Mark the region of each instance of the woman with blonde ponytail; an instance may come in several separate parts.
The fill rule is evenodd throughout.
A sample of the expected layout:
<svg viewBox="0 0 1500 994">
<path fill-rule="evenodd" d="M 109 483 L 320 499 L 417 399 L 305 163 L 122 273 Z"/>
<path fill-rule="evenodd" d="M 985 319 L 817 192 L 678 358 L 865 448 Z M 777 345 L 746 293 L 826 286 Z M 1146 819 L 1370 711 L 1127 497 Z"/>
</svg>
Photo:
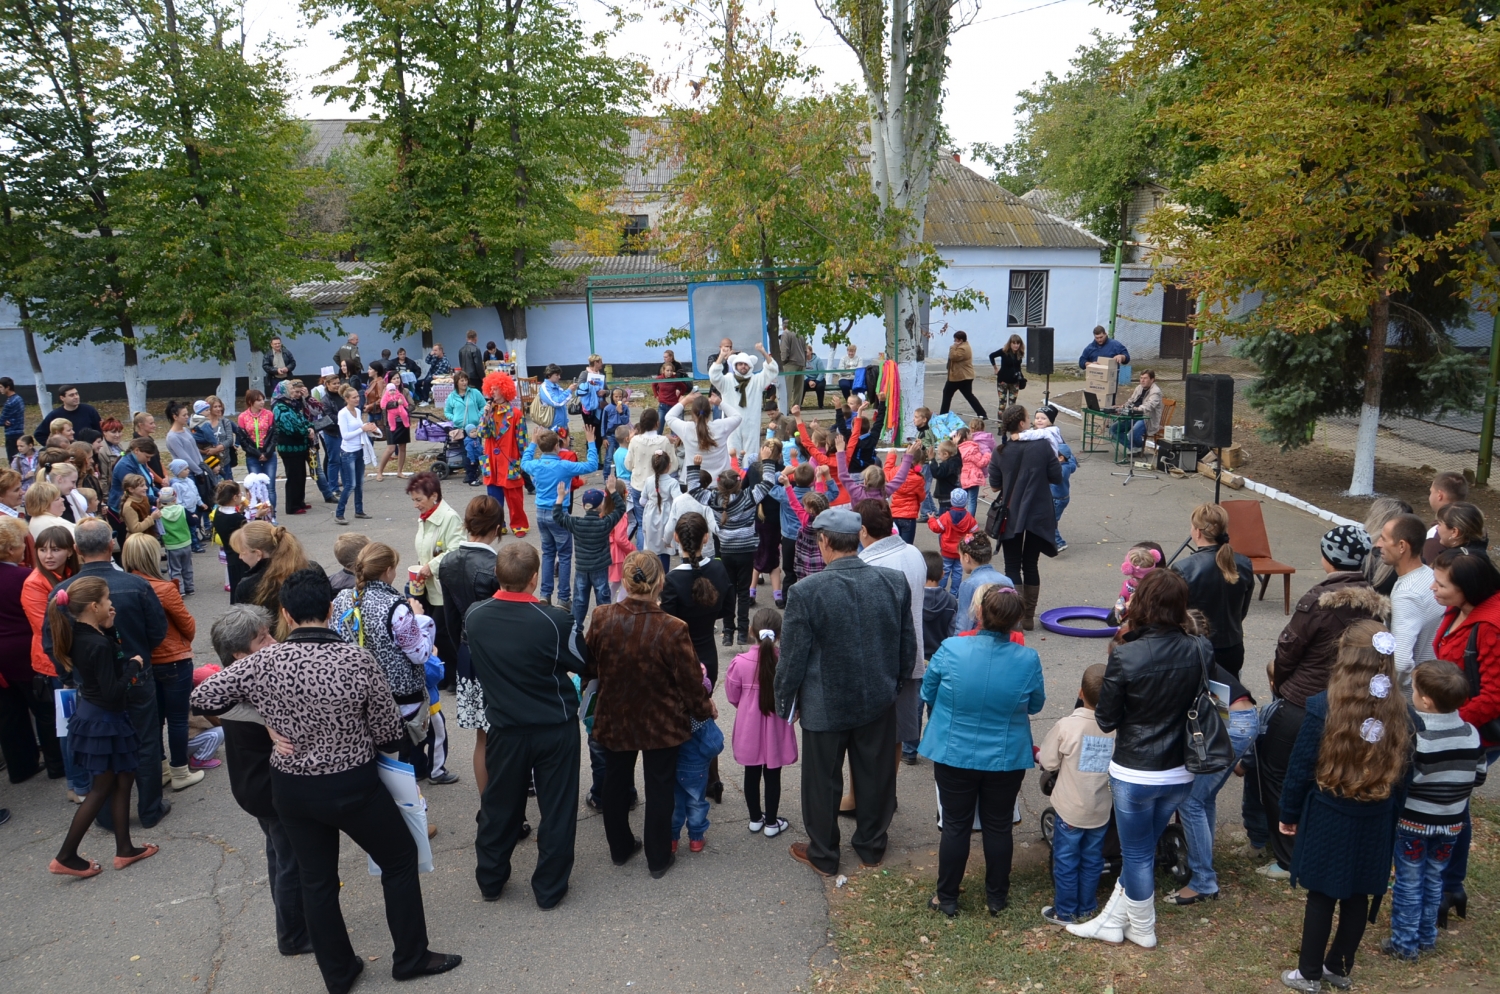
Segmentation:
<svg viewBox="0 0 1500 994">
<path fill-rule="evenodd" d="M 1250 607 L 1254 582 L 1251 562 L 1248 558 L 1235 552 L 1230 543 L 1228 514 L 1219 504 L 1205 503 L 1192 511 L 1190 535 L 1196 551 L 1172 566 L 1189 584 L 1189 608 L 1201 611 L 1209 621 L 1216 662 L 1238 678 L 1243 665 L 1244 653 L 1242 622 Z"/>
<path fill-rule="evenodd" d="M 1281 798 L 1279 833 L 1297 838 L 1289 881 L 1308 890 L 1298 968 L 1281 974 L 1285 987 L 1313 993 L 1325 981 L 1339 989 L 1347 988 L 1355 953 L 1364 930 L 1371 900 L 1378 900 L 1387 888 L 1410 760 L 1412 734 L 1406 701 L 1396 684 L 1394 636 L 1378 621 L 1356 621 L 1344 631 L 1327 690 L 1308 698 L 1305 717 L 1297 737 Z M 1339 919 L 1336 935 L 1332 928 L 1336 905 Z"/>
<path fill-rule="evenodd" d="M 267 608 L 277 620 L 275 633 L 278 639 L 285 638 L 286 627 L 280 613 L 279 591 L 289 577 L 297 571 L 308 567 L 309 561 L 298 539 L 287 528 L 262 521 L 252 521 L 232 534 L 230 544 L 249 570 L 233 592 L 232 603 L 251 603 Z"/>
</svg>

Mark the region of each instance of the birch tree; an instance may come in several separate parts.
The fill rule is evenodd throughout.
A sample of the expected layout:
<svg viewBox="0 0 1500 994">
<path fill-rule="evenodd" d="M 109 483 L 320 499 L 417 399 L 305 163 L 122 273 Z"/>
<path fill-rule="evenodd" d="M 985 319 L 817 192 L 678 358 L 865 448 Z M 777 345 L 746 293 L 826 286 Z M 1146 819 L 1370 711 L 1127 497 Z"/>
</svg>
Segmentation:
<svg viewBox="0 0 1500 994">
<path fill-rule="evenodd" d="M 901 216 L 901 241 L 908 266 L 918 267 L 924 254 L 921 245 L 933 165 L 944 134 L 941 117 L 949 38 L 959 25 L 955 20 L 958 0 L 817 0 L 820 12 L 854 54 L 860 68 L 869 114 L 870 178 L 882 214 Z M 923 330 L 920 325 L 919 290 L 910 285 L 889 287 L 884 294 L 886 353 L 900 364 L 903 396 L 923 397 L 924 365 L 915 358 Z M 904 421 L 910 425 L 912 404 L 905 405 Z"/>
</svg>

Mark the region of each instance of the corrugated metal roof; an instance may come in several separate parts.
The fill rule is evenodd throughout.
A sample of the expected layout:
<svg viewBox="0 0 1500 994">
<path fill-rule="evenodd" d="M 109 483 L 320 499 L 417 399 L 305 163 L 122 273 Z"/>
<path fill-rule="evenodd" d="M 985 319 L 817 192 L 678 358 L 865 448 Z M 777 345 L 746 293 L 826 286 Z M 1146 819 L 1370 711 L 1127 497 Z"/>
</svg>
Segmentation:
<svg viewBox="0 0 1500 994">
<path fill-rule="evenodd" d="M 351 133 L 347 130 L 350 124 L 356 123 L 361 119 L 308 119 L 304 121 L 309 130 L 312 144 L 306 156 L 307 162 L 314 165 L 323 165 L 335 149 L 358 144 L 364 136 Z"/>
<path fill-rule="evenodd" d="M 941 247 L 1063 248 L 1103 248 L 1107 243 L 1077 226 L 1034 206 L 949 157 L 943 155 L 935 164 L 929 196 L 924 232 L 927 241 Z"/>
</svg>

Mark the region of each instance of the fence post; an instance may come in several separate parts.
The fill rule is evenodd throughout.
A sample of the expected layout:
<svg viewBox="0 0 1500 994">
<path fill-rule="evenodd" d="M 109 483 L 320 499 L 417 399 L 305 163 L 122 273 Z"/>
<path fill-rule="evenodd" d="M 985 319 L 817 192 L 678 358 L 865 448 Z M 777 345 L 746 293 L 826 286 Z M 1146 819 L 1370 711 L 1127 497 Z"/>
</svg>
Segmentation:
<svg viewBox="0 0 1500 994">
<path fill-rule="evenodd" d="M 1493 445 L 1496 421 L 1497 385 L 1500 381 L 1500 310 L 1493 317 L 1489 372 L 1486 389 L 1478 461 L 1474 477 L 1478 484 L 1487 484 L 1493 455 Z"/>
<path fill-rule="evenodd" d="M 1123 255 L 1123 240 L 1117 241 L 1114 264 L 1112 293 L 1108 326 L 1108 337 L 1112 339 L 1115 337 L 1119 291 L 1121 278 Z"/>
<path fill-rule="evenodd" d="M 1195 319 L 1193 331 L 1194 344 L 1192 353 L 1191 368 L 1191 373 L 1196 375 L 1200 372 L 1202 349 L 1202 340 L 1197 327 L 1197 323 Z M 1199 294 L 1195 317 L 1201 318 L 1206 302 L 1206 294 Z"/>
</svg>

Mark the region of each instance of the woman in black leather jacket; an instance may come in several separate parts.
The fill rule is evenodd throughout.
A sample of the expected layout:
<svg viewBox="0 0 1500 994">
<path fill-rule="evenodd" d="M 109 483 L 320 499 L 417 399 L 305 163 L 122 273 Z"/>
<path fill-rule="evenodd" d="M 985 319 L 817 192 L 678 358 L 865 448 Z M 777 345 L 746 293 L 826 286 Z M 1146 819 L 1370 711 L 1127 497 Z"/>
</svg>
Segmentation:
<svg viewBox="0 0 1500 994">
<path fill-rule="evenodd" d="M 991 460 L 988 483 L 1002 494 L 998 499 L 1005 508 L 1005 526 L 990 534 L 1002 548 L 1006 575 L 1019 584 L 1024 606 L 1022 629 L 1029 631 L 1035 628 L 1035 614 L 1040 592 L 1039 561 L 1041 556 L 1056 557 L 1054 541 L 1057 531 L 1056 513 L 1050 485 L 1062 483 L 1061 466 L 1050 442 L 1043 439 L 1021 440 L 1017 436 L 1029 427 L 1028 411 L 1020 405 L 1013 405 L 1001 412 L 1002 446 Z"/>
<path fill-rule="evenodd" d="M 1129 630 L 1111 651 L 1095 714 L 1100 729 L 1117 734 L 1109 770 L 1123 864 L 1113 895 L 1099 916 L 1085 923 L 1066 926 L 1070 934 L 1117 943 L 1126 938 L 1148 949 L 1156 946 L 1154 898 L 1155 846 L 1173 811 L 1191 794 L 1194 777 L 1186 768 L 1186 716 L 1197 695 L 1204 670 L 1213 663 L 1205 641 L 1187 633 L 1188 585 L 1177 573 L 1157 569 L 1142 579 L 1131 601 Z"/>
<path fill-rule="evenodd" d="M 1189 589 L 1188 607 L 1202 611 L 1209 623 L 1216 662 L 1238 679 L 1243 665 L 1244 653 L 1242 621 L 1248 612 L 1252 598 L 1254 582 L 1251 562 L 1248 558 L 1233 551 L 1228 532 L 1228 515 L 1219 504 L 1203 504 L 1194 509 L 1191 516 L 1191 538 L 1197 551 L 1171 567 L 1187 581 Z"/>
</svg>

